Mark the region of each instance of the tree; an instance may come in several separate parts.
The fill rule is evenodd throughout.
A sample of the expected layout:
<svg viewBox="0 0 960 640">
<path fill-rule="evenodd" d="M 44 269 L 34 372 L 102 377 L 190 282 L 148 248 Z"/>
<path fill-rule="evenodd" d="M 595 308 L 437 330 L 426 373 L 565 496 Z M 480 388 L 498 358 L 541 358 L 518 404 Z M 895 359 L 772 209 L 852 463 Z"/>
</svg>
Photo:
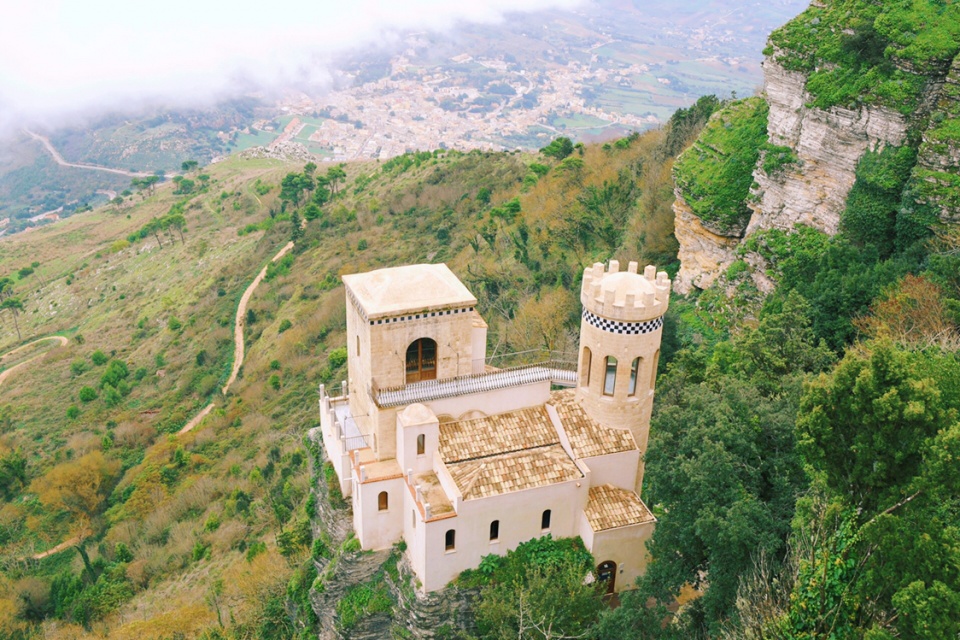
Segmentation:
<svg viewBox="0 0 960 640">
<path fill-rule="evenodd" d="M 187 172 L 193 171 L 193 170 L 197 169 L 198 165 L 198 161 L 190 159 L 182 162 L 181 167 L 182 171 Z"/>
<path fill-rule="evenodd" d="M 823 473 L 828 487 L 866 513 L 873 513 L 882 505 L 895 504 L 903 495 L 903 489 L 919 472 L 926 442 L 949 424 L 950 414 L 943 405 L 940 391 L 934 379 L 920 377 L 910 357 L 887 340 L 870 345 L 868 353 L 850 352 L 830 375 L 823 375 L 807 387 L 801 402 L 797 426 L 799 447 L 805 459 Z"/>
<path fill-rule="evenodd" d="M 119 462 L 106 458 L 101 451 L 93 451 L 76 460 L 62 463 L 54 467 L 42 477 L 36 479 L 31 483 L 30 488 L 44 505 L 55 510 L 65 510 L 71 514 L 74 531 L 84 531 L 88 529 L 91 522 L 99 513 L 108 495 L 120 466 Z"/>
<path fill-rule="evenodd" d="M 343 164 L 339 164 L 329 168 L 326 175 L 333 196 L 337 195 L 339 191 L 339 185 L 346 180 L 347 175 Z"/>
<path fill-rule="evenodd" d="M 5 309 L 10 311 L 14 319 L 18 337 L 18 341 L 22 340 L 21 334 L 19 329 L 18 320 L 19 313 L 24 310 L 24 306 L 20 299 L 16 297 L 7 297 L 0 305 L 0 309 Z"/>
<path fill-rule="evenodd" d="M 163 225 L 165 229 L 176 229 L 179 233 L 182 243 L 186 243 L 183 236 L 183 231 L 186 227 L 186 220 L 184 215 L 179 213 L 177 213 L 168 215 L 163 218 Z"/>
<path fill-rule="evenodd" d="M 301 239 L 303 235 L 303 228 L 302 221 L 298 212 L 294 210 L 291 215 L 291 240 L 295 243 Z"/>
<path fill-rule="evenodd" d="M 551 142 L 550 144 L 539 150 L 542 154 L 559 160 L 563 160 L 572 154 L 574 150 L 574 143 L 567 137 L 559 137 Z"/>
</svg>

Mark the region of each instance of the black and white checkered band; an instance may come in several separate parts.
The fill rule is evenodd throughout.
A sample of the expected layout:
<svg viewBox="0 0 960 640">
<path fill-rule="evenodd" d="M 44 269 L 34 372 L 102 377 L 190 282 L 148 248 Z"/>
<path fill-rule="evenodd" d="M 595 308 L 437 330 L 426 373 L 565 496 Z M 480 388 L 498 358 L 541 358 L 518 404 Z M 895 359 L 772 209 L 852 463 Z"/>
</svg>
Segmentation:
<svg viewBox="0 0 960 640">
<path fill-rule="evenodd" d="M 663 316 L 644 322 L 623 322 L 611 320 L 599 317 L 584 308 L 582 314 L 583 319 L 592 326 L 607 332 L 626 335 L 638 335 L 650 333 L 659 330 L 663 325 Z"/>
</svg>

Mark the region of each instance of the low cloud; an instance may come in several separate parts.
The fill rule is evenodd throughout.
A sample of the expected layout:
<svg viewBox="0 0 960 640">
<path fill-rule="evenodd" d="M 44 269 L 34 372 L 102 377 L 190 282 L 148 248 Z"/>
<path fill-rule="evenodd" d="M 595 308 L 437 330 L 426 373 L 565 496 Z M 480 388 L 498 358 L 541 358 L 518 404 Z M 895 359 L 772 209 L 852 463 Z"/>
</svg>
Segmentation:
<svg viewBox="0 0 960 640">
<path fill-rule="evenodd" d="M 410 30 L 448 30 L 465 23 L 496 23 L 508 18 L 509 13 L 579 6 L 582 0 L 351 0 L 296 0 L 272 3 L 243 1 L 171 0 L 161 3 L 133 3 L 116 0 L 36 0 L 5 7 L 0 27 L 0 129 L 29 124 L 62 125 L 109 110 L 135 111 L 149 106 L 200 106 L 255 90 L 271 91 L 302 87 L 317 88 L 330 84 L 330 58 L 341 52 L 394 44 L 402 32 Z"/>
</svg>

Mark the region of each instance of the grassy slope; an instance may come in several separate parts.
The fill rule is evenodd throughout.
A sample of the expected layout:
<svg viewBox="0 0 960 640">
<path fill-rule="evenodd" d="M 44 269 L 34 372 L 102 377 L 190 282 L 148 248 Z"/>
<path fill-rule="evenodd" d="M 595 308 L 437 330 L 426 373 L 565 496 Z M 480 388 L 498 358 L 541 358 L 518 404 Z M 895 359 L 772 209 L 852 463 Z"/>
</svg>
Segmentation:
<svg viewBox="0 0 960 640">
<path fill-rule="evenodd" d="M 239 296 L 260 268 L 290 237 L 290 222 L 279 215 L 270 230 L 238 235 L 246 225 L 270 219 L 282 175 L 296 168 L 273 162 L 234 159 L 208 168 L 212 186 L 186 204 L 186 243 L 162 236 L 163 250 L 152 235 L 124 248 L 124 238 L 177 201 L 168 187 L 118 212 L 105 208 L 3 242 L 0 274 L 39 260 L 41 267 L 16 287 L 27 308 L 20 321 L 24 340 L 56 333 L 70 337 L 69 346 L 52 351 L 40 366 L 26 368 L 0 388 L 0 457 L 18 449 L 27 459 L 27 482 L 0 509 L 0 558 L 8 572 L 0 581 L 0 625 L 24 625 L 20 593 L 36 592 L 40 601 L 57 573 L 81 574 L 83 564 L 72 550 L 26 565 L 16 559 L 53 546 L 79 531 L 80 518 L 44 503 L 44 477 L 98 451 L 119 468 L 104 481 L 104 501 L 89 524 L 95 533 L 86 547 L 92 560 L 113 568 L 132 593 L 102 610 L 89 633 L 122 637 L 156 637 L 179 630 L 189 634 L 216 624 L 216 603 L 231 614 L 229 626 L 262 620 L 264 603 L 279 596 L 306 548 L 282 558 L 277 551 L 277 534 L 295 528 L 310 483 L 299 439 L 315 422 L 316 383 L 342 379 L 343 372 L 329 366 L 327 354 L 344 343 L 344 303 L 339 274 L 420 261 L 447 261 L 478 295 L 491 326 L 491 344 L 501 351 L 568 347 L 577 327 L 576 288 L 581 266 L 606 257 L 661 258 L 674 254 L 670 207 L 670 167 L 659 152 L 665 133 L 654 132 L 625 145 L 593 147 L 536 181 L 527 165 L 544 159 L 514 154 L 450 154 L 381 170 L 376 163 L 351 165 L 344 195 L 325 207 L 322 219 L 309 223 L 293 264 L 260 286 L 250 303 L 256 319 L 246 327 L 247 359 L 237 384 L 200 427 L 183 437 L 170 436 L 217 392 L 230 367 L 232 322 Z M 97 387 L 106 366 L 94 366 L 89 355 L 97 349 L 128 364 L 132 391 L 115 406 L 77 400 L 80 386 Z M 616 232 L 590 230 L 587 207 L 621 217 Z M 12 324 L 0 337 L 0 353 L 17 346 Z M 48 619 L 43 628 L 54 637 L 76 627 Z M 132 549 L 133 561 L 114 565 L 118 542 Z M 522 212 L 508 216 L 502 204 L 518 196 Z M 248 550 L 260 540 L 267 549 L 248 562 Z M 257 179 L 274 187 L 262 196 L 252 190 Z M 489 206 L 476 199 L 482 187 L 493 190 Z M 624 195 L 621 205 L 609 204 L 603 193 Z M 81 411 L 74 420 L 65 416 L 71 404 Z M 82 374 L 72 371 L 74 361 L 84 362 Z M 293 325 L 281 334 L 278 327 L 286 319 Z M 171 330 L 171 317 L 183 325 Z"/>
</svg>

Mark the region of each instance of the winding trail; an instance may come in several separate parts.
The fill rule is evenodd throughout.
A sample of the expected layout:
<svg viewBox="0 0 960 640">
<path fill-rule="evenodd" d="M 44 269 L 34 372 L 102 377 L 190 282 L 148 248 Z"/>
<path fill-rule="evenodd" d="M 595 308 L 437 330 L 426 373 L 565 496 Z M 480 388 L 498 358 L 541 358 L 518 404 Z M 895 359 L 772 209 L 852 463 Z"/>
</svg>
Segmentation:
<svg viewBox="0 0 960 640">
<path fill-rule="evenodd" d="M 69 342 L 67 338 L 62 336 L 49 336 L 34 340 L 10 351 L 3 355 L 0 360 L 32 345 L 49 340 L 57 340 L 60 347 L 66 346 Z M 0 385 L 10 376 L 19 369 L 24 366 L 43 358 L 48 355 L 51 351 L 46 351 L 14 366 L 0 373 Z"/>
<path fill-rule="evenodd" d="M 28 129 L 23 129 L 27 134 L 42 144 L 58 165 L 81 169 L 106 172 L 131 177 L 148 177 L 156 174 L 146 172 L 142 172 L 130 171 L 119 169 L 84 163 L 75 163 L 67 162 L 47 138 Z M 164 177 L 169 179 L 174 174 L 166 174 Z"/>
<path fill-rule="evenodd" d="M 258 286 L 266 275 L 269 264 L 264 266 L 245 291 L 239 302 L 236 315 L 234 336 L 235 340 L 235 347 L 233 365 L 231 376 L 221 390 L 223 395 L 227 393 L 230 387 L 236 380 L 245 357 L 245 347 L 243 331 L 246 312 L 249 301 Z M 207 415 L 214 409 L 216 402 L 212 401 L 178 431 L 177 435 L 185 434 L 200 424 Z M 294 247 L 294 242 L 290 241 L 269 261 L 274 264 Z"/>
<path fill-rule="evenodd" d="M 86 537 L 86 534 L 81 534 L 62 542 L 49 550 L 32 555 L 30 559 L 37 560 L 41 560 L 64 550 L 79 543 Z"/>
</svg>

